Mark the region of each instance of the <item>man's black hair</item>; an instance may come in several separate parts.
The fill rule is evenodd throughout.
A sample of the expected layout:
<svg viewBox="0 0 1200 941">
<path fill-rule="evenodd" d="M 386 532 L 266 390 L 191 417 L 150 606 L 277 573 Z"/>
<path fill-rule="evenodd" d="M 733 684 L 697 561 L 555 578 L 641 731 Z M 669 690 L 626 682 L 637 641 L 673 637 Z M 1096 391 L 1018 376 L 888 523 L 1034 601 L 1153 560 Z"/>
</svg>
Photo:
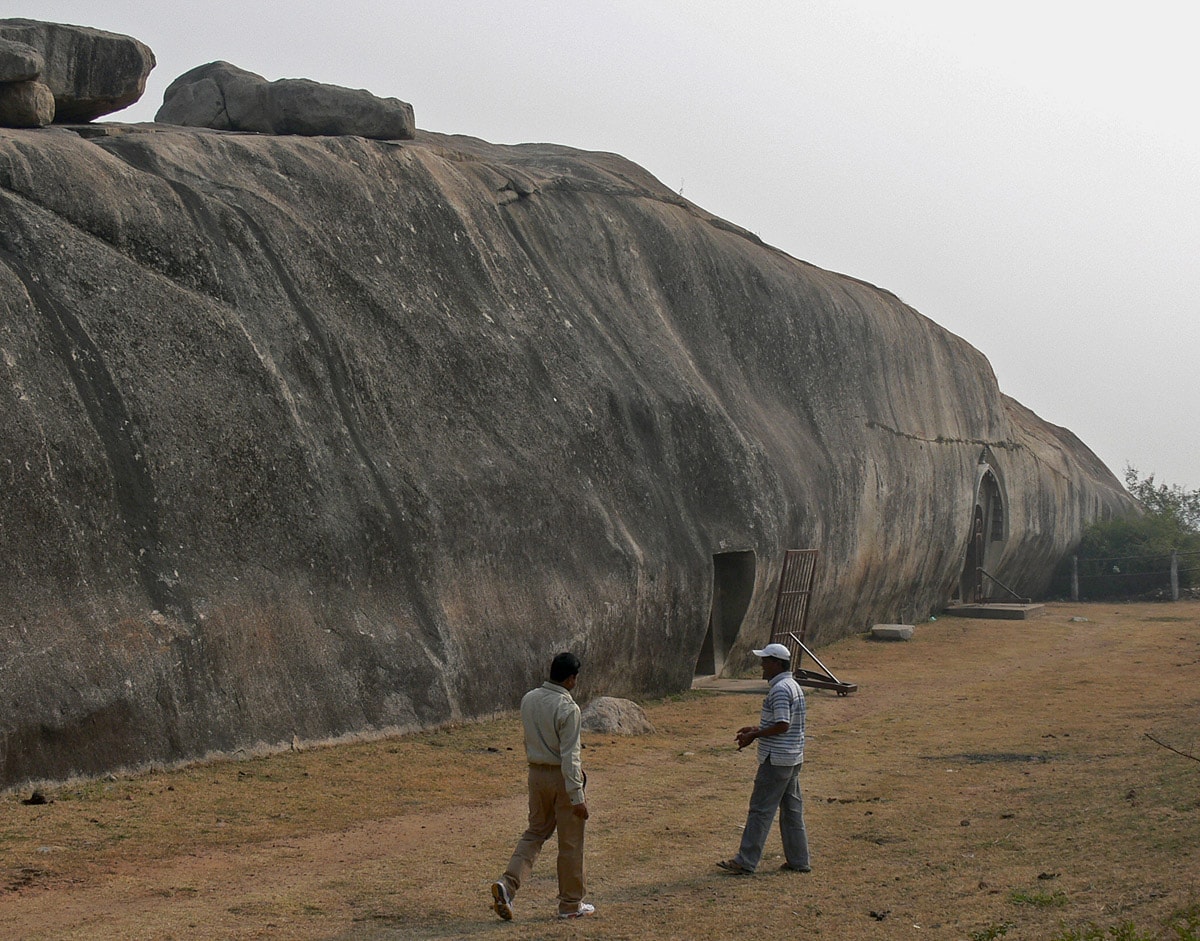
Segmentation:
<svg viewBox="0 0 1200 941">
<path fill-rule="evenodd" d="M 562 652 L 555 656 L 552 662 L 550 670 L 550 680 L 557 683 L 579 673 L 581 666 L 580 658 L 569 652 Z"/>
</svg>

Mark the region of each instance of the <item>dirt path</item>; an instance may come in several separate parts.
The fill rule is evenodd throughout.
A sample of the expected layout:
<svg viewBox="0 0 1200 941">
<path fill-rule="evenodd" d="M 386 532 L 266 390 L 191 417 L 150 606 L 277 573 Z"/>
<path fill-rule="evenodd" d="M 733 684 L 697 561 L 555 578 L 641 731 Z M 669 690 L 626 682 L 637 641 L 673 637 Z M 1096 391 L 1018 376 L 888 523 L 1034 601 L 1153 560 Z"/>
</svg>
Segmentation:
<svg viewBox="0 0 1200 941">
<path fill-rule="evenodd" d="M 1200 602 L 1172 605 L 1053 605 L 1039 621 L 999 622 L 946 619 L 919 626 L 913 642 L 884 644 L 855 638 L 821 651 L 822 659 L 861 688 L 849 697 L 810 692 L 810 740 L 803 777 L 815 867 L 811 876 L 778 873 L 779 838 L 773 833 L 761 875 L 746 879 L 721 875 L 712 863 L 737 848 L 754 761 L 731 747 L 732 730 L 756 718 L 761 692 L 689 694 L 647 706 L 659 733 L 634 739 L 586 737 L 590 781 L 589 880 L 597 917 L 568 925 L 554 922 L 553 845 L 517 901 L 517 921 L 502 924 L 489 910 L 487 893 L 523 824 L 523 763 L 513 717 L 397 739 L 361 742 L 48 789 L 46 806 L 22 805 L 26 792 L 0 798 L 0 939 L 341 938 L 744 938 L 783 934 L 845 938 L 1052 939 L 1091 924 L 1105 930 L 1131 922 L 1148 937 L 1179 939 L 1170 924 L 1200 923 L 1200 764 L 1148 738 L 1200 756 Z"/>
</svg>

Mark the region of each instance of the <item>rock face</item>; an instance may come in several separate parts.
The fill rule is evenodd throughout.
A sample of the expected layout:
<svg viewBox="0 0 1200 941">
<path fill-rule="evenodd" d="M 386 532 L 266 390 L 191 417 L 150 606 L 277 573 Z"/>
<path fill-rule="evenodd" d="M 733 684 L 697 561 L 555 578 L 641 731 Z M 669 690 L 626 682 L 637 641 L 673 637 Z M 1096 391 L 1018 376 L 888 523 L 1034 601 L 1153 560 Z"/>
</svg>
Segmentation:
<svg viewBox="0 0 1200 941">
<path fill-rule="evenodd" d="M 21 19 L 0 19 L 0 39 L 28 47 L 41 57 L 43 64 L 36 75 L 52 91 L 55 103 L 54 119 L 61 123 L 87 122 L 135 103 L 143 94 L 148 76 L 155 65 L 154 55 L 146 45 L 130 37 L 85 27 Z"/>
<path fill-rule="evenodd" d="M 395 98 L 379 98 L 368 92 L 300 79 L 284 79 L 273 82 L 220 60 L 195 68 L 176 79 L 165 92 L 163 105 L 154 118 L 159 123 L 271 134 L 311 136 L 359 136 L 372 139 L 412 139 L 416 130 L 412 106 Z"/>
<path fill-rule="evenodd" d="M 629 735 L 653 734 L 655 729 L 642 708 L 630 700 L 612 697 L 602 696 L 593 700 L 584 707 L 581 714 L 581 724 L 583 729 L 599 733 Z"/>
<path fill-rule="evenodd" d="M 622 158 L 546 145 L 503 146 L 422 133 L 412 142 L 261 136 L 162 126 L 127 126 L 87 140 L 65 128 L 0 133 L 0 348 L 6 404 L 0 411 L 0 784 L 374 728 L 409 728 L 514 708 L 558 650 L 575 649 L 584 661 L 579 698 L 657 696 L 689 687 L 706 636 L 729 671 L 743 670 L 769 633 L 783 551 L 812 546 L 821 550 L 809 617 L 809 645 L 937 611 L 959 591 L 979 508 L 987 505 L 989 571 L 1020 593 L 1036 596 L 1088 521 L 1130 506 L 1120 484 L 1082 443 L 1001 394 L 985 357 L 882 289 L 798 261 L 686 201 Z"/>
</svg>

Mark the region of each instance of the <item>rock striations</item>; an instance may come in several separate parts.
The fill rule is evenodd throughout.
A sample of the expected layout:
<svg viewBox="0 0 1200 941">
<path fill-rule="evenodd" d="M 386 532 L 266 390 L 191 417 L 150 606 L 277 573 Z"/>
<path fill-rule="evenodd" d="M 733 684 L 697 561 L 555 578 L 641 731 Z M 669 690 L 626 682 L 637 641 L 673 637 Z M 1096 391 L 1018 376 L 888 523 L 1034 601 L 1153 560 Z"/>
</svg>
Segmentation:
<svg viewBox="0 0 1200 941">
<path fill-rule="evenodd" d="M 983 355 L 880 288 L 797 261 L 688 202 L 621 157 L 545 145 L 504 146 L 419 132 L 407 143 L 351 137 L 287 137 L 142 124 L 84 136 L 62 129 L 0 131 L 0 354 L 5 373 L 0 501 L 0 785 L 369 729 L 418 727 L 514 707 L 557 649 L 576 649 L 585 661 L 581 695 L 652 696 L 688 687 L 704 648 L 713 668 L 739 670 L 768 633 L 783 550 L 817 546 L 821 553 L 808 629 L 812 644 L 939 610 L 960 589 L 978 516 L 986 506 L 988 570 L 1021 593 L 1038 594 L 1087 521 L 1128 508 L 1121 486 L 1081 442 L 1002 395 Z"/>
</svg>

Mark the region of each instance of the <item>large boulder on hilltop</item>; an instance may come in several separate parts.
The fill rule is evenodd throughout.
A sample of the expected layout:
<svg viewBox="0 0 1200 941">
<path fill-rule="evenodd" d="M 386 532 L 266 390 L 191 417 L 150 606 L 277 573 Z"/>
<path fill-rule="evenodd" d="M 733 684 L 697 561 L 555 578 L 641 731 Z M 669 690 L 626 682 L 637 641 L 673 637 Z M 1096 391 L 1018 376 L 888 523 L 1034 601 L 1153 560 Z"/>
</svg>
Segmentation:
<svg viewBox="0 0 1200 941">
<path fill-rule="evenodd" d="M 0 127 L 23 128 L 45 127 L 53 122 L 55 114 L 55 103 L 53 95 L 48 86 L 36 81 L 0 82 Z"/>
<path fill-rule="evenodd" d="M 282 79 L 270 82 L 261 76 L 220 60 L 193 69 L 173 81 L 164 94 L 164 102 L 155 117 L 157 123 L 282 135 L 319 136 L 357 136 L 373 139 L 412 139 L 416 130 L 412 106 L 395 98 L 380 98 L 368 92 L 304 79 Z"/>
<path fill-rule="evenodd" d="M 0 19 L 0 38 L 24 44 L 36 50 L 45 60 L 39 79 L 52 90 L 55 101 L 55 120 L 60 123 L 86 122 L 135 104 L 144 92 L 147 79 L 155 64 L 154 55 L 148 46 L 131 37 L 86 27 L 22 19 Z"/>
<path fill-rule="evenodd" d="M 44 57 L 34 48 L 24 43 L 0 38 L 0 82 L 28 81 L 38 78 L 44 67 Z"/>
</svg>

